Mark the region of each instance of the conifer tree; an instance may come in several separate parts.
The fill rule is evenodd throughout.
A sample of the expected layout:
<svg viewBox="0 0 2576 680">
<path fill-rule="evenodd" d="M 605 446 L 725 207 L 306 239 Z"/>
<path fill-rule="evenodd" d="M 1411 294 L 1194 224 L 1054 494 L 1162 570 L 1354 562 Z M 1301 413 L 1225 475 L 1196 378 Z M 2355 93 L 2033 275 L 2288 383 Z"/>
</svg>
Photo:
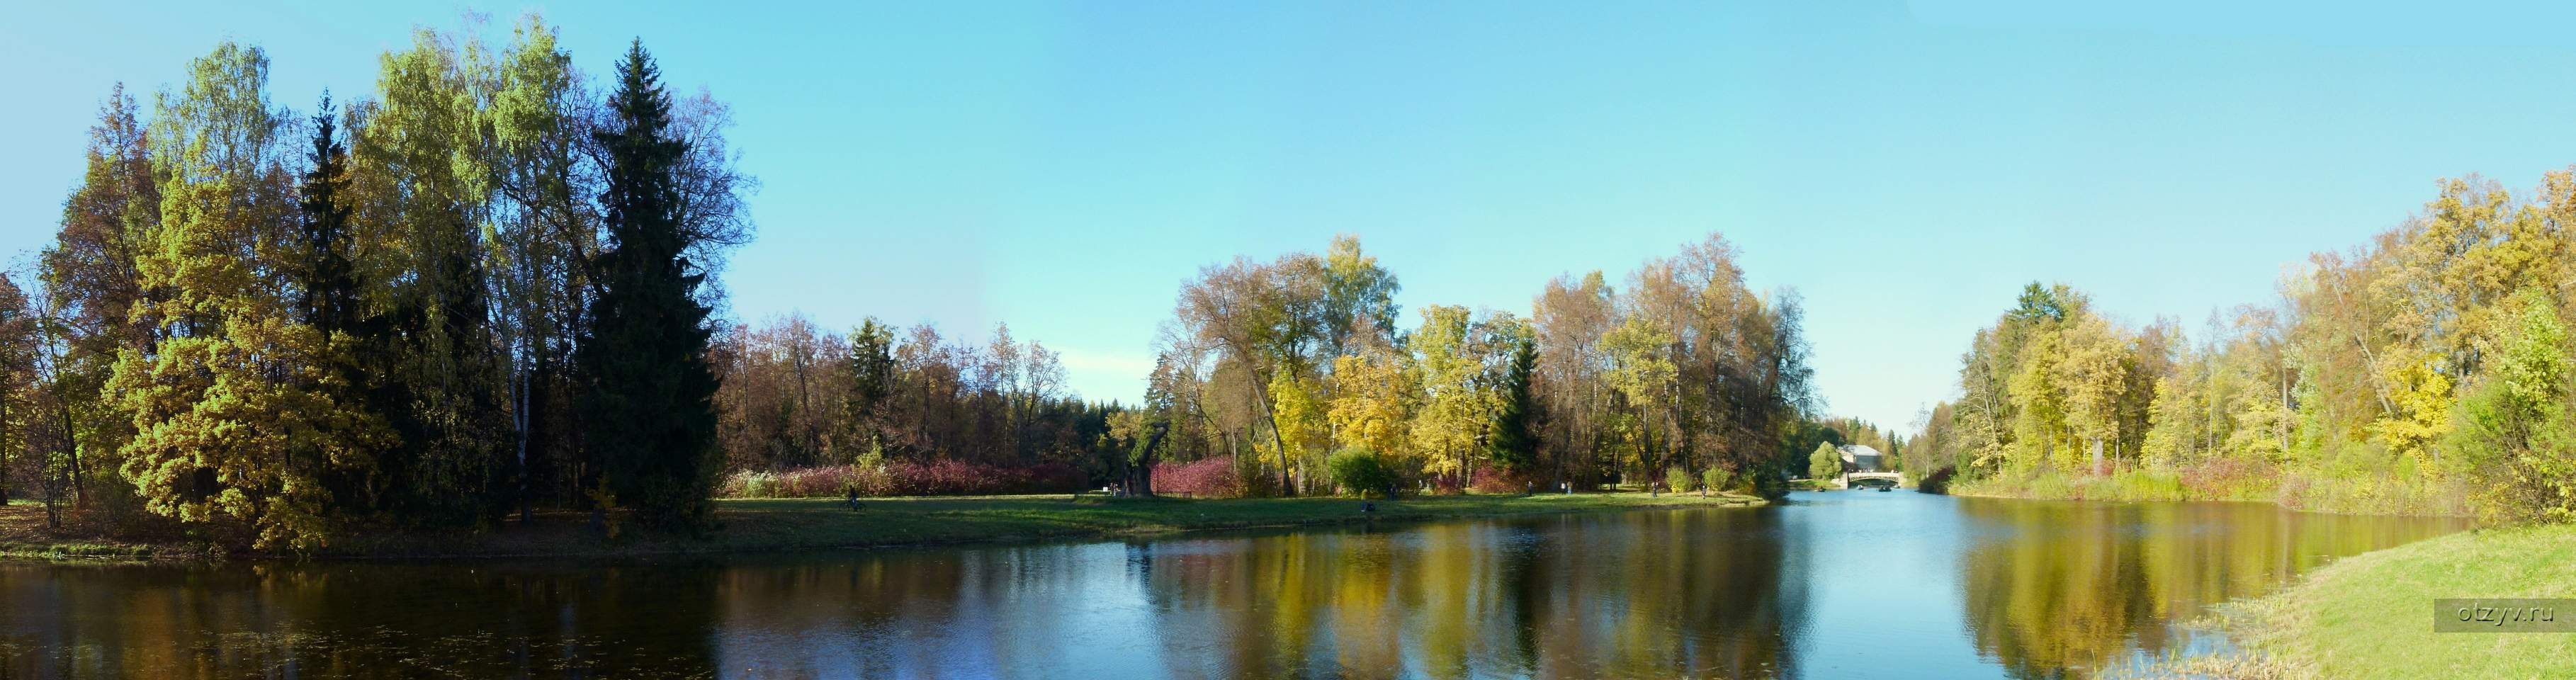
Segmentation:
<svg viewBox="0 0 2576 680">
<path fill-rule="evenodd" d="M 321 354 L 314 381 L 306 386 L 371 422 L 382 418 L 381 404 L 366 388 L 369 380 L 362 351 L 385 343 L 379 319 L 365 314 L 357 271 L 353 260 L 350 224 L 353 213 L 347 193 L 349 165 L 346 146 L 340 141 L 333 103 L 326 92 L 313 118 L 307 169 L 297 190 L 299 262 L 289 265 L 303 322 L 312 329 Z M 336 469 L 322 481 L 343 509 L 370 506 L 378 500 L 377 480 L 360 472 L 373 472 L 373 466 Z"/>
<path fill-rule="evenodd" d="M 583 407 L 588 448 L 604 474 L 598 486 L 608 494 L 601 500 L 629 506 L 647 523 L 670 525 L 702 523 L 710 509 L 707 499 L 718 468 L 714 398 L 718 383 L 709 360 L 709 309 L 696 298 L 703 275 L 686 256 L 692 236 L 684 229 L 676 174 L 688 148 L 671 130 L 670 101 L 659 82 L 658 70 L 638 39 L 620 65 L 618 89 L 610 98 L 608 130 L 597 135 L 604 152 L 608 186 L 600 198 L 612 246 L 593 266 L 599 290 L 591 305 L 592 323 L 576 357 L 586 383 Z"/>
<path fill-rule="evenodd" d="M 1488 445 L 1489 455 L 1498 469 L 1515 474 L 1527 474 L 1537 467 L 1541 410 L 1532 390 L 1531 380 L 1537 363 L 1536 341 L 1525 337 L 1516 340 L 1502 382 L 1499 408 L 1492 422 Z"/>
</svg>

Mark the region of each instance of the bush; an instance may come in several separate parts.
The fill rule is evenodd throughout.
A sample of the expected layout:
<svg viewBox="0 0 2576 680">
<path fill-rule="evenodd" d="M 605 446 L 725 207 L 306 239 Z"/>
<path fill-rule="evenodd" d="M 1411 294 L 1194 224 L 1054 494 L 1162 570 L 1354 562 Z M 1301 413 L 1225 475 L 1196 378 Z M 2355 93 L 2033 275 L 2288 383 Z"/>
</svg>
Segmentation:
<svg viewBox="0 0 2576 680">
<path fill-rule="evenodd" d="M 822 466 L 781 471 L 735 471 L 719 483 L 717 493 L 719 497 L 742 498 L 799 498 L 841 496 L 854 487 L 867 488 L 860 480 L 874 472 L 848 466 Z"/>
<path fill-rule="evenodd" d="M 1677 493 L 1685 493 L 1697 490 L 1698 483 L 1694 476 L 1684 467 L 1677 464 L 1666 469 L 1663 479 L 1665 484 L 1670 491 Z"/>
<path fill-rule="evenodd" d="M 1947 494 L 1951 483 L 1957 474 L 1956 466 L 1943 466 L 1918 482 L 1917 491 L 1923 493 L 1939 495 Z"/>
<path fill-rule="evenodd" d="M 879 495 L 919 496 L 1048 493 L 1068 493 L 1082 489 L 1088 482 L 1087 477 L 1071 466 L 1056 461 L 1029 466 L 1003 467 L 952 460 L 940 460 L 927 463 L 901 461 L 885 465 L 887 487 Z"/>
<path fill-rule="evenodd" d="M 1155 493 L 1203 497 L 1239 497 L 1244 495 L 1249 487 L 1234 468 L 1235 459 L 1231 456 L 1217 456 L 1184 463 L 1157 463 L 1152 474 L 1152 488 Z"/>
<path fill-rule="evenodd" d="M 1735 477 L 1730 471 L 1718 466 L 1711 466 L 1702 473 L 1702 487 L 1714 492 L 1722 492 L 1730 490 L 1735 484 Z"/>
<path fill-rule="evenodd" d="M 1372 491 L 1391 495 L 1399 480 L 1394 470 L 1373 451 L 1360 447 L 1350 447 L 1334 453 L 1328 461 L 1327 465 L 1333 480 L 1341 489 L 1364 497 Z"/>
<path fill-rule="evenodd" d="M 874 468 L 851 466 L 823 466 L 777 471 L 736 471 L 719 483 L 718 496 L 737 498 L 802 498 L 846 496 L 854 488 L 862 497 L 904 496 L 979 495 L 1070 493 L 1088 485 L 1088 477 L 1068 464 L 1053 462 L 1024 466 L 1002 466 L 951 460 L 926 462 L 896 461 Z"/>
<path fill-rule="evenodd" d="M 1474 471 L 1469 489 L 1477 493 L 1497 495 L 1530 493 L 1534 488 L 1533 480 L 1525 476 L 1485 466 Z"/>
</svg>

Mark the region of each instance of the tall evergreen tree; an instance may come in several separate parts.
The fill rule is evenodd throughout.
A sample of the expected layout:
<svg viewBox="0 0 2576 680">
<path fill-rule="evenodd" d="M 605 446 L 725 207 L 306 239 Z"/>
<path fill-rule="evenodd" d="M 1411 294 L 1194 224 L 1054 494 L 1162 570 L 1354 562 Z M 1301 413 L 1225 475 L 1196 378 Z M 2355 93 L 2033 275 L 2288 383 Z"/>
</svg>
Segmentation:
<svg viewBox="0 0 2576 680">
<path fill-rule="evenodd" d="M 1493 420 L 1487 446 L 1490 457 L 1499 469 L 1515 475 L 1525 475 L 1537 468 L 1541 409 L 1530 387 L 1537 360 L 1535 340 L 1525 336 L 1515 341 L 1512 355 L 1501 385 L 1500 403 Z"/>
<path fill-rule="evenodd" d="M 299 204 L 305 261 L 300 289 L 306 321 L 324 335 L 354 332 L 359 306 L 355 269 L 348 253 L 348 225 L 353 212 L 342 193 L 347 185 L 347 154 L 345 145 L 338 139 L 333 103 L 326 92 L 313 119 L 309 166 L 299 187 Z"/>
<path fill-rule="evenodd" d="M 598 484 L 614 502 L 633 508 L 644 522 L 667 525 L 701 523 L 711 510 L 707 498 L 720 463 L 715 444 L 717 416 L 713 400 L 718 384 L 709 359 L 709 310 L 695 295 L 704 277 L 686 256 L 693 237 L 684 229 L 677 173 L 688 147 L 671 129 L 670 100 L 658 81 L 658 70 L 638 39 L 620 65 L 618 90 L 611 96 L 609 129 L 597 135 L 604 152 L 607 189 L 600 197 L 612 246 L 593 267 L 599 288 L 591 306 L 592 323 L 576 357 L 586 383 L 583 408 L 589 450 L 604 474 Z"/>
<path fill-rule="evenodd" d="M 871 317 L 850 334 L 843 369 L 850 386 L 842 404 L 841 429 L 834 437 L 835 454 L 845 463 L 872 453 L 883 453 L 884 441 L 876 421 L 877 415 L 895 386 L 895 369 L 892 328 Z"/>
<path fill-rule="evenodd" d="M 320 364 L 309 387 L 370 422 L 383 416 L 383 401 L 367 388 L 370 349 L 384 347 L 387 340 L 379 318 L 365 315 L 357 271 L 351 255 L 351 217 L 347 148 L 339 137 L 334 105 L 326 92 L 314 117 L 306 171 L 297 187 L 298 235 L 301 261 L 291 265 L 303 323 L 311 327 L 320 345 Z M 321 480 L 340 506 L 353 509 L 371 506 L 380 500 L 374 470 L 362 468 L 333 469 Z M 387 447 L 378 451 L 379 458 L 398 449 Z"/>
</svg>

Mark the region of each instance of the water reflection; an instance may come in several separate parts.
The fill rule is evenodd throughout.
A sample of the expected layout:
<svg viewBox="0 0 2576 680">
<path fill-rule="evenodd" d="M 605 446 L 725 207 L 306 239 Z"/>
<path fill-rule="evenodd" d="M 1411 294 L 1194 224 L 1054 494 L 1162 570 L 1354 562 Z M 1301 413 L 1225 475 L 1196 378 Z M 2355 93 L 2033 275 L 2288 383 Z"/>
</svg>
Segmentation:
<svg viewBox="0 0 2576 680">
<path fill-rule="evenodd" d="M 1787 666 L 1782 630 L 1782 560 L 1774 513 L 1706 511 L 1561 518 L 1536 522 L 1439 525 L 1395 532 L 1296 535 L 1257 540 L 1243 546 L 1191 542 L 1137 546 L 1134 553 L 1157 624 L 1167 675 L 1174 677 L 1563 677 L 1642 676 L 1771 677 Z"/>
<path fill-rule="evenodd" d="M 2169 505 L 2095 506 L 1848 493 L 1807 497 L 1790 508 L 1629 513 L 1193 537 L 1156 541 L 609 563 L 280 565 L 207 567 L 0 564 L 0 677 L 396 677 L 1377 678 L 1656 677 L 1765 678 L 2058 676 L 2170 644 L 2165 623 L 2215 601 L 2262 590 L 2321 560 L 2442 532 L 2439 522 L 2296 516 L 2260 506 Z"/>
<path fill-rule="evenodd" d="M 2459 530 L 2461 523 L 2444 519 L 2334 516 L 2291 513 L 2271 505 L 2243 503 L 2174 503 L 2110 504 L 1964 499 L 1957 504 L 1971 543 L 1960 561 L 1968 628 L 1979 652 L 2001 661 L 2011 678 L 2065 678 L 2065 671 L 2119 666 L 2164 653 L 2179 644 L 2169 623 L 2198 616 L 2210 605 L 2271 591 L 2300 573 L 2329 560 Z"/>
</svg>

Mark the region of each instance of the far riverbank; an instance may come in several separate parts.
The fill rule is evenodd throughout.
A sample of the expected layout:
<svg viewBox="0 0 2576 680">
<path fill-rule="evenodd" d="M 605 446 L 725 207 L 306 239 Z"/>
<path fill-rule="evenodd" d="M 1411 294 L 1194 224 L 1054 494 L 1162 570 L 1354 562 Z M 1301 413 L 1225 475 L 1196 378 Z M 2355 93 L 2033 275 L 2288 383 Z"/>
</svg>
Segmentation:
<svg viewBox="0 0 2576 680">
<path fill-rule="evenodd" d="M 1999 477 L 1951 483 L 1944 491 L 1950 495 L 1993 498 L 2122 502 L 2207 501 L 2272 503 L 2295 511 L 2337 514 L 2468 517 L 2464 491 L 2454 485 L 2420 480 L 2320 480 L 2267 469 L 2188 470 L 2174 471 L 2123 469 L 2100 475 L 2051 471 L 2020 477 Z"/>
<path fill-rule="evenodd" d="M 344 537 L 311 556 L 332 559 L 449 559 L 624 556 L 762 552 L 1148 536 L 1187 531 L 1696 507 L 1755 507 L 1766 502 L 1753 496 L 1624 493 L 1428 496 L 1376 501 L 1336 497 L 1235 499 L 1134 499 L 1057 495 L 864 499 L 856 511 L 839 499 L 719 499 L 715 527 L 698 535 L 623 530 L 604 537 L 589 528 L 586 515 L 570 512 L 541 512 L 532 525 L 511 522 L 494 531 L 444 534 L 390 533 Z M 142 541 L 46 534 L 41 507 L 13 505 L 0 509 L 0 559 L 108 559 L 141 560 L 285 558 L 291 555 L 226 552 L 189 539 Z"/>
</svg>

